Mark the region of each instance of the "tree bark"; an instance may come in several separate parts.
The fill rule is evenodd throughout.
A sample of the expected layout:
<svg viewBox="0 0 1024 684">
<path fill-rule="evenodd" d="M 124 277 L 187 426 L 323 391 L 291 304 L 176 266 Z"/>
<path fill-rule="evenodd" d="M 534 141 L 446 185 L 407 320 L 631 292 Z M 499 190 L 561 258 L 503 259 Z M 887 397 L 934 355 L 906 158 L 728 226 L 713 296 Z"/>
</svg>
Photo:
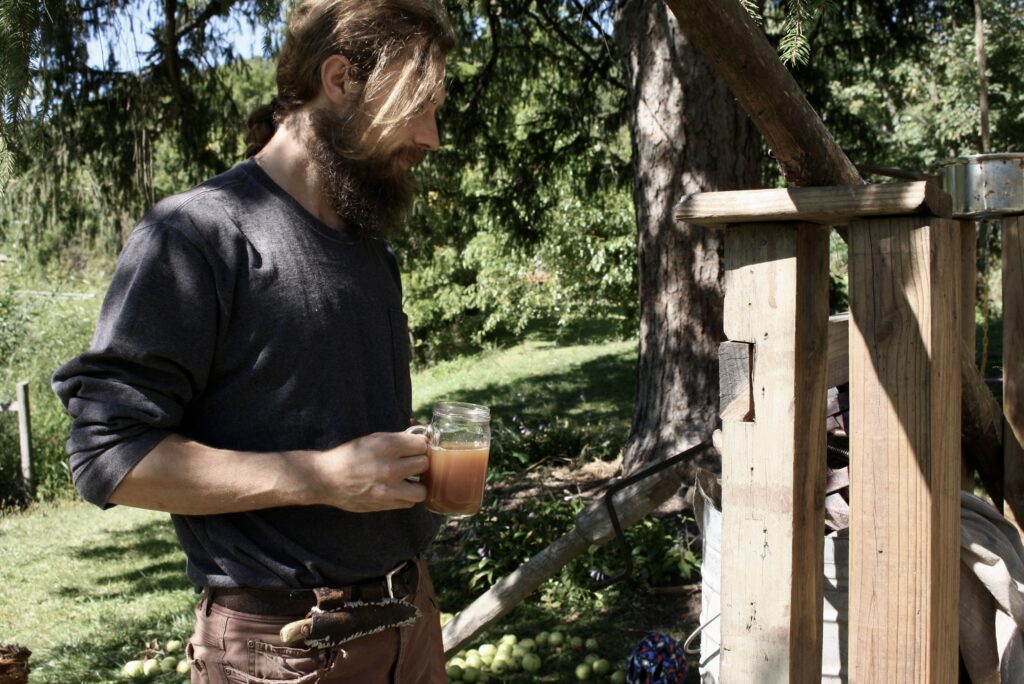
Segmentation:
<svg viewBox="0 0 1024 684">
<path fill-rule="evenodd" d="M 715 231 L 689 224 L 676 225 L 672 206 L 689 193 L 758 187 L 760 179 L 760 139 L 724 83 L 714 73 L 706 59 L 686 40 L 663 0 L 625 0 L 616 13 L 615 35 L 630 96 L 630 124 L 633 146 L 641 318 L 638 378 L 632 429 L 624 458 L 624 471 L 628 473 L 707 439 L 718 420 L 718 346 L 722 339 L 722 240 Z"/>
</svg>

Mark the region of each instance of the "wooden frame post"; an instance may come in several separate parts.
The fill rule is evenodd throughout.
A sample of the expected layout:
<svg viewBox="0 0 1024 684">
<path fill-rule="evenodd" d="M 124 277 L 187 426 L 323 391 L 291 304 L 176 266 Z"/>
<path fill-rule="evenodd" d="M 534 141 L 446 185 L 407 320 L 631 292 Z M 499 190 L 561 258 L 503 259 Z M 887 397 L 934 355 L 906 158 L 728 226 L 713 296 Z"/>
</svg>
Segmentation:
<svg viewBox="0 0 1024 684">
<path fill-rule="evenodd" d="M 723 484 L 721 662 L 721 681 L 725 684 L 785 682 L 821 682 L 822 640 L 826 366 L 828 311 L 828 230 L 815 224 L 781 223 L 734 225 L 726 231 L 724 329 L 729 342 L 723 344 L 723 355 L 734 360 L 728 366 L 749 372 L 749 383 L 740 382 L 736 393 L 723 387 Z"/>
<path fill-rule="evenodd" d="M 859 220 L 850 225 L 850 305 L 851 423 L 850 682 L 953 682 L 957 681 L 959 560 L 960 405 L 960 244 L 958 224 L 950 220 L 923 217 Z"/>
<path fill-rule="evenodd" d="M 1003 410 L 1005 418 L 1004 431 L 1004 486 L 1005 492 L 1004 515 L 1016 525 L 1019 532 L 1024 524 L 1024 511 L 1014 509 L 1014 504 L 1024 500 L 1024 451 L 1021 446 L 1024 442 L 1024 351 L 1021 347 L 1021 337 L 1024 333 L 1024 215 L 1002 217 L 1002 258 L 1003 262 L 1002 285 L 1003 311 Z"/>
<path fill-rule="evenodd" d="M 19 440 L 20 460 L 23 488 L 26 506 L 34 497 L 34 481 L 32 461 L 30 407 L 28 385 L 27 380 L 17 383 L 16 390 L 16 399 L 12 402 L 0 402 L 0 412 L 10 411 L 18 413 Z"/>
<path fill-rule="evenodd" d="M 28 383 L 24 381 L 17 384 L 17 395 L 19 430 L 19 442 L 22 476 L 24 489 L 27 502 L 34 498 L 34 478 L 32 461 L 30 409 Z"/>
<path fill-rule="evenodd" d="M 976 350 L 976 324 L 975 320 L 977 277 L 977 223 L 969 220 L 960 220 L 959 225 L 960 229 L 961 285 L 960 289 L 961 305 L 961 349 L 969 352 L 971 360 L 975 358 Z M 975 481 L 974 468 L 966 453 L 961 454 L 961 489 L 973 494 Z"/>
</svg>

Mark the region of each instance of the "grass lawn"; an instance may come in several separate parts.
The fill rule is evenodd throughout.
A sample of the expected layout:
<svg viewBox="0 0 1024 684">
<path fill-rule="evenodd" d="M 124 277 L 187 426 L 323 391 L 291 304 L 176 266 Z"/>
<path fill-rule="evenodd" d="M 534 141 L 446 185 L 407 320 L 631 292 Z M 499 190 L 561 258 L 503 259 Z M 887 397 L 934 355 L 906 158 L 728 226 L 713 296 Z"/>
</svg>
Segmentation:
<svg viewBox="0 0 1024 684">
<path fill-rule="evenodd" d="M 0 520 L 0 642 L 21 644 L 32 649 L 32 682 L 58 683 L 119 681 L 121 664 L 141 654 L 143 641 L 185 636 L 190 632 L 189 609 L 195 597 L 184 575 L 185 563 L 167 515 L 120 506 L 105 512 L 79 501 L 37 505 L 25 513 L 9 515 Z"/>
<path fill-rule="evenodd" d="M 117 682 L 125 679 L 120 670 L 124 662 L 140 657 L 155 638 L 161 647 L 168 638 L 186 639 L 191 629 L 191 609 L 196 598 L 184 575 L 184 562 L 167 515 L 122 507 L 104 512 L 79 501 L 57 501 L 0 517 L 0 643 L 17 643 L 32 649 L 33 683 Z M 613 457 L 625 440 L 632 405 L 635 341 L 553 342 L 539 335 L 525 337 L 519 345 L 441 364 L 414 375 L 416 414 L 428 419 L 432 402 L 442 398 L 486 403 L 492 407 L 498 457 L 497 484 L 544 460 L 544 467 L 567 466 L 597 457 Z M 630 647 L 648 628 L 672 629 L 671 616 L 645 614 L 628 587 L 597 595 L 572 587 L 568 570 L 516 610 L 487 639 L 510 631 L 525 636 L 556 628 L 599 639 L 608 659 L 620 663 Z M 434 553 L 443 610 L 455 612 L 483 589 L 467 585 L 465 574 L 457 573 L 467 535 L 504 534 L 501 520 L 480 518 L 481 528 L 448 527 Z M 566 650 L 547 654 L 544 670 L 538 675 L 514 674 L 510 681 L 566 681 L 584 655 Z M 562 520 L 571 520 L 574 507 L 562 497 L 544 504 Z M 495 548 L 516 548 L 511 540 L 479 539 Z M 185 677 L 168 673 L 152 681 L 179 682 Z"/>
</svg>

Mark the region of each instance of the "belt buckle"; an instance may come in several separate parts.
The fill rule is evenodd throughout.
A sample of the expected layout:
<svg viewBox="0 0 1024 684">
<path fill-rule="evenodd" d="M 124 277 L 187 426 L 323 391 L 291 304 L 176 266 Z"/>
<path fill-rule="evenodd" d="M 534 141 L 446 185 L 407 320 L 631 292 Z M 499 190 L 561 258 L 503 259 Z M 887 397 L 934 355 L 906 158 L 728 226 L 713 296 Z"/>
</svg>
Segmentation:
<svg viewBox="0 0 1024 684">
<path fill-rule="evenodd" d="M 408 565 L 409 561 L 404 561 L 398 565 L 387 573 L 384 576 L 388 599 L 395 599 L 393 581 L 394 576 L 403 570 Z M 404 600 L 408 595 L 401 597 Z"/>
</svg>

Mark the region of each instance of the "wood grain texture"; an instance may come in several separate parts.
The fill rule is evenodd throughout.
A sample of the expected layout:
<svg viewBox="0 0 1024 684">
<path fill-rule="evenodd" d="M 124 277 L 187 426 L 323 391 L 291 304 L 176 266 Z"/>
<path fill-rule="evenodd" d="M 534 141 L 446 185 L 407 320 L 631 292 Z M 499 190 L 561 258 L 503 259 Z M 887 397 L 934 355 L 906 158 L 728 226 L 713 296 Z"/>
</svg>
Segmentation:
<svg viewBox="0 0 1024 684">
<path fill-rule="evenodd" d="M 735 413 L 723 417 L 722 500 L 722 682 L 815 682 L 821 679 L 825 438 L 824 427 L 828 300 L 828 233 L 809 229 L 806 224 L 755 224 L 731 228 L 726 234 L 726 289 L 724 319 L 726 335 L 732 341 L 754 345 L 752 420 Z"/>
<path fill-rule="evenodd" d="M 748 421 L 753 419 L 752 370 L 754 354 L 754 345 L 743 342 L 726 341 L 720 345 L 719 360 L 720 414 L 723 421 Z"/>
<path fill-rule="evenodd" d="M 950 220 L 903 218 L 856 222 L 850 226 L 850 300 L 851 422 L 850 637 L 850 682 L 953 682 L 957 681 L 959 549 L 960 326 L 959 293 L 960 242 L 957 224 Z"/>
<path fill-rule="evenodd" d="M 975 221 L 961 220 L 959 224 L 960 229 L 961 285 L 960 289 L 961 331 L 961 348 L 973 355 L 976 345 L 976 324 L 975 320 L 977 265 L 977 229 Z M 961 490 L 974 493 L 974 459 L 969 449 L 961 453 Z"/>
<path fill-rule="evenodd" d="M 752 190 L 696 193 L 686 197 L 675 206 L 676 221 L 723 227 L 728 224 L 773 221 L 800 221 L 830 225 L 844 224 L 855 218 L 892 215 L 923 214 L 947 217 L 951 215 L 952 199 L 933 182 L 916 181 L 885 184 Z"/>
<path fill-rule="evenodd" d="M 827 388 L 837 387 L 849 381 L 849 351 L 848 347 L 849 335 L 848 331 L 849 313 L 833 315 L 829 317 L 828 326 L 828 339 L 826 384 Z"/>
<path fill-rule="evenodd" d="M 1003 252 L 1003 370 L 1004 374 L 1003 395 L 1003 409 L 1006 423 L 1004 431 L 1004 486 L 1005 498 L 1004 513 L 1020 530 L 1024 521 L 1024 450 L 1020 447 L 1024 440 L 1024 325 L 1024 216 L 1015 216 L 1002 218 Z"/>
</svg>

